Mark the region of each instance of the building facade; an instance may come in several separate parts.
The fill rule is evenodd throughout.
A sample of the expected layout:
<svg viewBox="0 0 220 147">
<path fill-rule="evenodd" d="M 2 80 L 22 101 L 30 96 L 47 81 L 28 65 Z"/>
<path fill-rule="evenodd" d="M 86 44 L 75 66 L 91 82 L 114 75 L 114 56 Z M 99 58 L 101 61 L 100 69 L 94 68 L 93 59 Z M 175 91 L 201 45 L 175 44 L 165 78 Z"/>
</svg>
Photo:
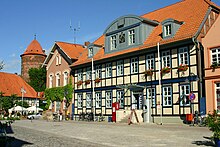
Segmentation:
<svg viewBox="0 0 220 147">
<path fill-rule="evenodd" d="M 29 75 L 28 73 L 29 69 L 33 68 L 37 68 L 41 67 L 46 57 L 46 55 L 39 42 L 35 39 L 29 44 L 29 45 L 25 51 L 21 56 L 20 54 L 21 58 L 21 77 L 27 82 L 29 82 Z"/>
<path fill-rule="evenodd" d="M 207 113 L 217 109 L 220 114 L 220 83 L 219 85 L 220 79 L 220 71 L 219 67 L 220 61 L 219 62 L 220 53 L 219 55 L 220 47 L 220 37 L 218 33 L 219 31 L 220 33 L 220 18 L 215 14 L 216 15 L 212 14 L 214 15 L 209 19 L 211 20 L 217 17 L 217 19 L 206 35 L 202 39 L 204 49 L 205 71 L 206 92 L 206 105 Z M 210 22 L 207 22 L 207 27 L 209 23 Z"/>
<path fill-rule="evenodd" d="M 69 43 L 61 42 L 55 42 L 48 56 L 44 62 L 43 66 L 45 66 L 47 71 L 47 76 L 46 87 L 49 88 L 58 87 L 62 87 L 68 84 L 69 84 L 70 80 L 71 74 L 70 75 L 71 70 L 69 66 L 74 62 L 77 60 L 80 55 L 80 53 L 84 51 L 84 47 L 81 45 Z M 65 101 L 56 101 L 52 103 L 49 109 L 52 109 L 53 112 L 60 112 L 58 111 L 64 112 L 65 108 Z M 69 108 L 67 108 L 69 113 L 72 114 L 72 107 L 70 104 Z"/>
<path fill-rule="evenodd" d="M 119 110 L 117 110 L 117 121 L 121 121 L 128 118 L 133 108 L 137 113 L 140 121 L 149 122 L 182 122 L 186 114 L 205 111 L 205 106 L 201 107 L 205 102 L 205 90 L 203 54 L 201 38 L 205 36 L 204 29 L 207 21 L 214 15 L 215 17 L 209 24 L 211 29 L 218 16 L 220 8 L 210 1 L 200 0 L 186 0 L 174 4 L 140 16 L 130 15 L 123 16 L 115 20 L 107 27 L 102 36 L 92 43 L 87 46 L 86 52 L 83 52 L 79 59 L 71 65 L 74 76 L 75 86 L 74 94 L 75 114 L 94 112 L 95 115 L 102 114 L 107 117 L 112 115 L 112 103 L 119 102 Z"/>
</svg>

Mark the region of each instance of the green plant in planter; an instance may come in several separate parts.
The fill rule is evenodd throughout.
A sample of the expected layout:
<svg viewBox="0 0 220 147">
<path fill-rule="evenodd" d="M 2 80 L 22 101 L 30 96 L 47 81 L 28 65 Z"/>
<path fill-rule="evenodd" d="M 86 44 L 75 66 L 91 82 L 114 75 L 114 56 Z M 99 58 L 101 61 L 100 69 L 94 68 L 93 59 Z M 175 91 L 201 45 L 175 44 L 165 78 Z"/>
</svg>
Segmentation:
<svg viewBox="0 0 220 147">
<path fill-rule="evenodd" d="M 211 66 L 210 67 L 214 69 L 215 69 L 219 66 L 217 62 L 213 62 Z"/>
<path fill-rule="evenodd" d="M 220 140 L 220 113 L 219 115 L 215 109 L 214 112 L 210 114 L 208 114 L 207 120 L 207 124 L 209 128 L 213 133 L 213 139 L 217 139 Z"/>
</svg>

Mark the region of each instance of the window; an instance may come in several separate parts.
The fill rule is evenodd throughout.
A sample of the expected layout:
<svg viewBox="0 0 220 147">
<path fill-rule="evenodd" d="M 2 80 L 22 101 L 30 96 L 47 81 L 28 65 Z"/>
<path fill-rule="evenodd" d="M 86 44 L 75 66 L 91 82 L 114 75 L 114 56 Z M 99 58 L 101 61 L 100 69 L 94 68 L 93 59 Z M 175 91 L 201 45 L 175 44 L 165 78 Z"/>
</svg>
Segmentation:
<svg viewBox="0 0 220 147">
<path fill-rule="evenodd" d="M 87 67 L 86 78 L 87 80 L 91 80 L 92 75 L 91 68 L 90 66 L 88 69 Z"/>
<path fill-rule="evenodd" d="M 60 64 L 59 63 L 59 56 L 56 56 L 56 65 Z"/>
<path fill-rule="evenodd" d="M 92 103 L 91 98 L 91 93 L 87 93 L 86 96 L 86 108 L 91 108 L 92 104 L 91 101 Z"/>
<path fill-rule="evenodd" d="M 101 78 L 101 65 L 97 65 L 96 67 L 95 74 L 95 78 Z"/>
<path fill-rule="evenodd" d="M 101 108 L 101 93 L 99 92 L 95 94 L 96 102 L 96 108 Z"/>
<path fill-rule="evenodd" d="M 155 98 L 156 95 L 155 88 L 148 88 L 147 91 L 147 98 L 150 99 L 151 99 L 152 105 L 152 107 L 155 107 L 156 105 L 156 96 Z"/>
<path fill-rule="evenodd" d="M 171 36 L 171 24 L 167 24 L 169 25 L 165 25 L 164 28 L 164 35 L 165 37 L 170 36 Z"/>
<path fill-rule="evenodd" d="M 82 94 L 78 94 L 78 98 L 77 96 L 78 100 L 78 108 L 82 108 L 82 107 L 83 102 L 82 104 L 83 100 Z"/>
<path fill-rule="evenodd" d="M 186 47 L 181 47 L 183 48 L 179 48 L 179 53 L 178 58 L 179 56 L 179 64 L 181 64 L 185 65 L 189 64 L 188 50 L 188 48 Z"/>
<path fill-rule="evenodd" d="M 117 91 L 117 102 L 119 102 L 119 106 L 120 108 L 124 108 L 124 91 Z"/>
<path fill-rule="evenodd" d="M 139 72 L 138 71 L 138 58 L 132 58 L 131 61 L 131 74 Z"/>
<path fill-rule="evenodd" d="M 82 70 L 78 70 L 78 81 L 82 81 L 83 79 L 83 77 Z"/>
<path fill-rule="evenodd" d="M 211 49 L 212 63 L 216 63 L 220 64 L 220 48 L 213 48 L 215 49 Z"/>
<path fill-rule="evenodd" d="M 163 87 L 163 106 L 171 106 L 172 104 L 172 90 L 171 86 L 167 86 L 169 87 Z"/>
<path fill-rule="evenodd" d="M 49 88 L 52 88 L 53 84 L 53 76 L 51 74 L 49 77 Z"/>
<path fill-rule="evenodd" d="M 135 30 L 133 29 L 131 30 L 129 30 L 129 45 L 131 45 L 135 43 Z"/>
<path fill-rule="evenodd" d="M 181 85 L 180 88 L 180 104 L 181 106 L 185 106 L 190 105 L 189 95 L 190 93 L 190 85 Z"/>
<path fill-rule="evenodd" d="M 117 46 L 117 44 L 116 35 L 112 36 L 111 37 L 111 50 L 115 50 Z"/>
<path fill-rule="evenodd" d="M 63 85 L 64 83 L 63 87 L 64 86 L 68 84 L 68 72 L 64 72 L 64 82 Z"/>
<path fill-rule="evenodd" d="M 88 56 L 91 57 L 93 56 L 93 48 L 92 47 L 88 49 Z"/>
<path fill-rule="evenodd" d="M 146 70 L 153 69 L 154 69 L 154 54 L 148 54 L 150 55 L 146 55 Z"/>
<path fill-rule="evenodd" d="M 56 75 L 56 87 L 59 87 L 60 85 L 60 74 L 58 72 Z"/>
<path fill-rule="evenodd" d="M 112 106 L 112 92 L 110 91 L 106 91 L 106 108 L 111 108 Z"/>
<path fill-rule="evenodd" d="M 219 114 L 220 112 L 220 83 L 216 83 L 216 104 L 217 108 L 216 109 Z"/>
<path fill-rule="evenodd" d="M 121 60 L 117 61 L 117 76 L 119 76 L 123 75 L 124 70 L 123 61 L 124 60 Z"/>
<path fill-rule="evenodd" d="M 119 43 L 124 43 L 125 41 L 125 35 L 126 34 L 122 33 L 120 34 L 119 35 Z"/>
<path fill-rule="evenodd" d="M 107 63 L 106 66 L 106 78 L 113 76 L 112 75 L 112 70 L 111 63 Z"/>
<path fill-rule="evenodd" d="M 62 58 L 60 54 L 59 57 L 59 65 L 61 65 Z"/>
<path fill-rule="evenodd" d="M 170 62 L 171 64 L 170 57 L 170 52 L 169 51 L 165 51 L 163 52 L 162 53 L 162 68 L 165 67 L 170 67 L 171 66 Z"/>
</svg>

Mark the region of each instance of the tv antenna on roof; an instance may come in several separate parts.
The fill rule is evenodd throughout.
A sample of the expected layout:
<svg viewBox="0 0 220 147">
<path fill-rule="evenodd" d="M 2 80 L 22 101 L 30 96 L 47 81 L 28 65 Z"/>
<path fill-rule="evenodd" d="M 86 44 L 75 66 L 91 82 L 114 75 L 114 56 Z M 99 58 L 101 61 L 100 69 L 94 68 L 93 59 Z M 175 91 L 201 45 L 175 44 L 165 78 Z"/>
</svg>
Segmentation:
<svg viewBox="0 0 220 147">
<path fill-rule="evenodd" d="M 73 40 L 75 45 L 76 42 L 76 33 L 80 31 L 80 22 L 78 22 L 78 27 L 74 27 L 73 28 L 72 23 L 70 19 L 70 30 L 73 31 L 74 35 L 74 40 Z"/>
</svg>

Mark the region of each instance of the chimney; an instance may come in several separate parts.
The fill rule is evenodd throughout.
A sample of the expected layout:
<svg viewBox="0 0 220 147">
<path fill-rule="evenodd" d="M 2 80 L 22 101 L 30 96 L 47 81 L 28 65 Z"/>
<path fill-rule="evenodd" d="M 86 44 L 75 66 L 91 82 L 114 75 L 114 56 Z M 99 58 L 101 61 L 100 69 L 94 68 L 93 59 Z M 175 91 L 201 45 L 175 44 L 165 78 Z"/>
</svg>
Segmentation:
<svg viewBox="0 0 220 147">
<path fill-rule="evenodd" d="M 89 41 L 88 41 L 83 44 L 87 47 L 90 43 Z"/>
</svg>

